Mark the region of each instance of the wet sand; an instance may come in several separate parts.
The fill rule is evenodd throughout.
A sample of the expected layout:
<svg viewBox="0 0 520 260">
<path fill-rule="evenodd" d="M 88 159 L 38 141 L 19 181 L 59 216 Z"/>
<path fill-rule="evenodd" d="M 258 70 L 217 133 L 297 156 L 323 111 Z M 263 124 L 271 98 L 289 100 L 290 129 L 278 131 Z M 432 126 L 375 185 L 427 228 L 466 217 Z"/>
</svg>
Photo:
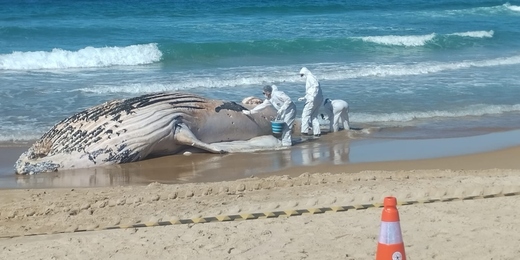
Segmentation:
<svg viewBox="0 0 520 260">
<path fill-rule="evenodd" d="M 374 209 L 254 220 L 122 229 L 73 233 L 78 230 L 149 223 L 225 215 L 259 213 L 340 206 L 381 203 L 384 196 L 395 196 L 399 202 L 439 198 L 463 197 L 511 192 L 520 193 L 520 169 L 464 170 L 417 170 L 424 167 L 419 160 L 403 164 L 415 170 L 376 171 L 330 174 L 326 166 L 321 173 L 301 174 L 296 177 L 274 176 L 263 178 L 250 178 L 225 182 L 170 184 L 153 183 L 145 186 L 128 186 L 66 189 L 13 189 L 0 191 L 0 234 L 14 238 L 0 238 L 3 259 L 167 259 L 173 256 L 179 259 L 299 259 L 324 257 L 330 259 L 374 259 L 380 225 L 381 209 Z M 520 253 L 517 246 L 520 239 L 519 196 L 399 206 L 402 234 L 408 259 L 516 259 Z M 493 158 L 509 158 L 501 161 L 513 166 L 518 157 L 519 148 L 490 153 Z M 472 165 L 483 157 L 471 155 L 458 158 L 459 165 Z M 493 168 L 493 163 L 480 165 Z M 444 159 L 432 159 L 442 164 Z M 19 235 L 42 234 L 36 236 Z"/>
<path fill-rule="evenodd" d="M 512 192 L 520 193 L 520 147 L 517 143 L 517 133 L 513 131 L 470 137 L 421 140 L 352 140 L 331 135 L 281 151 L 247 154 L 172 156 L 111 167 L 27 176 L 2 175 L 0 182 L 5 189 L 0 190 L 0 235 L 15 238 L 0 238 L 2 249 L 1 257 L 7 259 L 165 259 L 173 257 L 183 259 L 294 259 L 317 258 L 340 259 L 375 259 L 382 210 L 375 209 L 241 221 L 171 225 L 159 227 L 121 228 L 130 225 L 225 215 L 259 213 L 340 206 L 381 203 L 385 196 L 395 196 L 399 202 L 440 198 L 456 198 Z M 485 199 L 399 206 L 402 234 L 408 259 L 516 259 L 520 253 L 517 246 L 520 239 L 519 196 L 499 197 Z M 2 165 L 14 162 L 21 148 L 5 147 L 0 150 Z M 117 226 L 114 230 L 74 232 L 74 231 Z M 388 146 L 393 157 L 388 160 Z"/>
<path fill-rule="evenodd" d="M 284 150 L 220 155 L 207 154 L 177 155 L 114 166 L 72 170 L 28 176 L 18 176 L 13 173 L 13 165 L 18 156 L 28 147 L 0 147 L 0 188 L 41 188 L 64 187 L 89 187 L 131 185 L 144 185 L 154 182 L 173 184 L 180 183 L 228 181 L 256 176 L 285 175 L 296 175 L 306 172 L 318 172 L 351 173 L 365 170 L 436 169 L 470 169 L 513 168 L 517 166 L 514 161 L 508 162 L 502 157 L 509 154 L 518 154 L 516 146 L 520 146 L 520 130 L 514 130 L 467 137 L 431 139 L 355 139 L 346 131 L 325 135 L 318 139 L 313 139 Z M 464 165 L 464 157 L 469 155 L 479 158 L 470 164 Z"/>
</svg>

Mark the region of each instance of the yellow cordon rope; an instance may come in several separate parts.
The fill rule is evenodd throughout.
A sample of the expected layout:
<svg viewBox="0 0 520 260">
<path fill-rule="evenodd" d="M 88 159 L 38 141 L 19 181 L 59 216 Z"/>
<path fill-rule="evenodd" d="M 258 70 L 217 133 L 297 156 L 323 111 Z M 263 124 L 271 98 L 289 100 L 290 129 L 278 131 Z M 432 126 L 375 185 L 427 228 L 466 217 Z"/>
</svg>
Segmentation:
<svg viewBox="0 0 520 260">
<path fill-rule="evenodd" d="M 217 222 L 225 222 L 247 220 L 263 219 L 295 216 L 320 214 L 330 212 L 342 212 L 356 210 L 364 210 L 372 208 L 383 208 L 383 203 L 375 203 L 373 204 L 363 204 L 344 206 L 318 207 L 313 208 L 271 211 L 259 213 L 247 213 L 227 215 L 222 215 L 210 217 L 179 219 L 168 221 L 160 221 L 143 223 L 139 223 L 128 225 L 120 225 L 89 229 L 79 229 L 71 231 L 61 231 L 45 233 L 38 233 L 19 235 L 14 235 L 0 236 L 0 238 L 12 238 L 26 236 L 33 236 L 68 233 L 74 233 L 92 231 L 110 230 L 134 228 L 138 228 L 164 226 L 186 224 L 195 224 Z M 433 199 L 414 200 L 399 202 L 396 205 L 401 206 L 447 202 L 486 199 L 492 198 L 516 196 L 520 195 L 520 191 L 514 192 L 501 192 L 493 194 L 458 197 L 452 197 Z"/>
</svg>

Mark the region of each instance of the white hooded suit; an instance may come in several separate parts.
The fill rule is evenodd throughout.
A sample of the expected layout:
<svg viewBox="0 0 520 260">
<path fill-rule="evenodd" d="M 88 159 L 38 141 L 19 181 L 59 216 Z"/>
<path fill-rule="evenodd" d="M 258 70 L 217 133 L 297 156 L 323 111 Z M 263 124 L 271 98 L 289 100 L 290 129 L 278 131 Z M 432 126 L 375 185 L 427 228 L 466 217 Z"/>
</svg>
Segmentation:
<svg viewBox="0 0 520 260">
<path fill-rule="evenodd" d="M 272 89 L 271 96 L 269 99 L 265 99 L 263 103 L 258 105 L 250 111 L 252 115 L 253 114 L 257 113 L 261 110 L 271 105 L 278 111 L 277 114 L 278 118 L 286 122 L 282 131 L 282 146 L 292 146 L 292 136 L 291 132 L 293 127 L 296 116 L 296 108 L 295 104 L 291 101 L 290 97 L 283 92 L 279 90 L 275 85 L 271 85 Z"/>
<path fill-rule="evenodd" d="M 349 123 L 349 118 L 348 114 L 349 110 L 349 106 L 347 102 L 339 99 L 333 100 L 327 98 L 324 102 L 324 107 L 326 114 L 327 112 L 328 119 L 330 123 L 330 131 L 335 132 L 339 131 L 341 125 L 345 130 L 350 130 Z"/>
<path fill-rule="evenodd" d="M 306 77 L 306 92 L 305 97 L 298 99 L 301 101 L 305 99 L 306 101 L 305 105 L 302 112 L 302 123 L 301 130 L 302 134 L 307 134 L 310 127 L 312 124 L 313 134 L 318 137 L 321 133 L 320 126 L 318 119 L 319 109 L 323 102 L 323 95 L 320 86 L 319 82 L 315 76 L 304 66 L 300 71 L 300 75 Z"/>
</svg>

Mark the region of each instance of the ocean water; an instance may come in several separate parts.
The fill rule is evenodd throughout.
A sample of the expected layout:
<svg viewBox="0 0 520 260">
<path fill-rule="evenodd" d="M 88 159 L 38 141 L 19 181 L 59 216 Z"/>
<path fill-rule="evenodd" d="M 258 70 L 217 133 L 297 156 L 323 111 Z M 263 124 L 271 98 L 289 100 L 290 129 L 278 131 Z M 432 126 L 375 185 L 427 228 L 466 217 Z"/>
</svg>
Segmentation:
<svg viewBox="0 0 520 260">
<path fill-rule="evenodd" d="M 245 0 L 241 1 L 79 0 L 62 1 L 54 0 L 0 0 L 0 143 L 24 143 L 38 138 L 57 122 L 86 108 L 113 99 L 127 98 L 158 91 L 186 91 L 214 98 L 238 101 L 247 96 L 261 96 L 263 84 L 275 84 L 294 99 L 300 114 L 304 103 L 295 101 L 304 94 L 305 82 L 297 75 L 302 66 L 308 67 L 319 79 L 325 96 L 349 101 L 351 125 L 358 128 L 377 129 L 366 136 L 377 138 L 431 138 L 473 135 L 493 131 L 520 128 L 520 1 L 475 0 L 471 1 L 444 0 L 436 1 L 417 0 L 383 1 L 370 0 L 348 1 L 294 0 L 260 1 Z"/>
</svg>

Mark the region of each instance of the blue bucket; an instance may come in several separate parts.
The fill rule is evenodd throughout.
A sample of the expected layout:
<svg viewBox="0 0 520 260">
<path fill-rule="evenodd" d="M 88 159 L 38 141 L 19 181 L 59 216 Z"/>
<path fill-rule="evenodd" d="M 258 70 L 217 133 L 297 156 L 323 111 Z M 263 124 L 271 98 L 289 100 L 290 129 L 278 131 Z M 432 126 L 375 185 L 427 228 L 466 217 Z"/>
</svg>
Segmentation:
<svg viewBox="0 0 520 260">
<path fill-rule="evenodd" d="M 273 134 L 278 134 L 282 133 L 283 128 L 284 126 L 284 122 L 282 121 L 271 121 L 272 130 Z"/>
</svg>

